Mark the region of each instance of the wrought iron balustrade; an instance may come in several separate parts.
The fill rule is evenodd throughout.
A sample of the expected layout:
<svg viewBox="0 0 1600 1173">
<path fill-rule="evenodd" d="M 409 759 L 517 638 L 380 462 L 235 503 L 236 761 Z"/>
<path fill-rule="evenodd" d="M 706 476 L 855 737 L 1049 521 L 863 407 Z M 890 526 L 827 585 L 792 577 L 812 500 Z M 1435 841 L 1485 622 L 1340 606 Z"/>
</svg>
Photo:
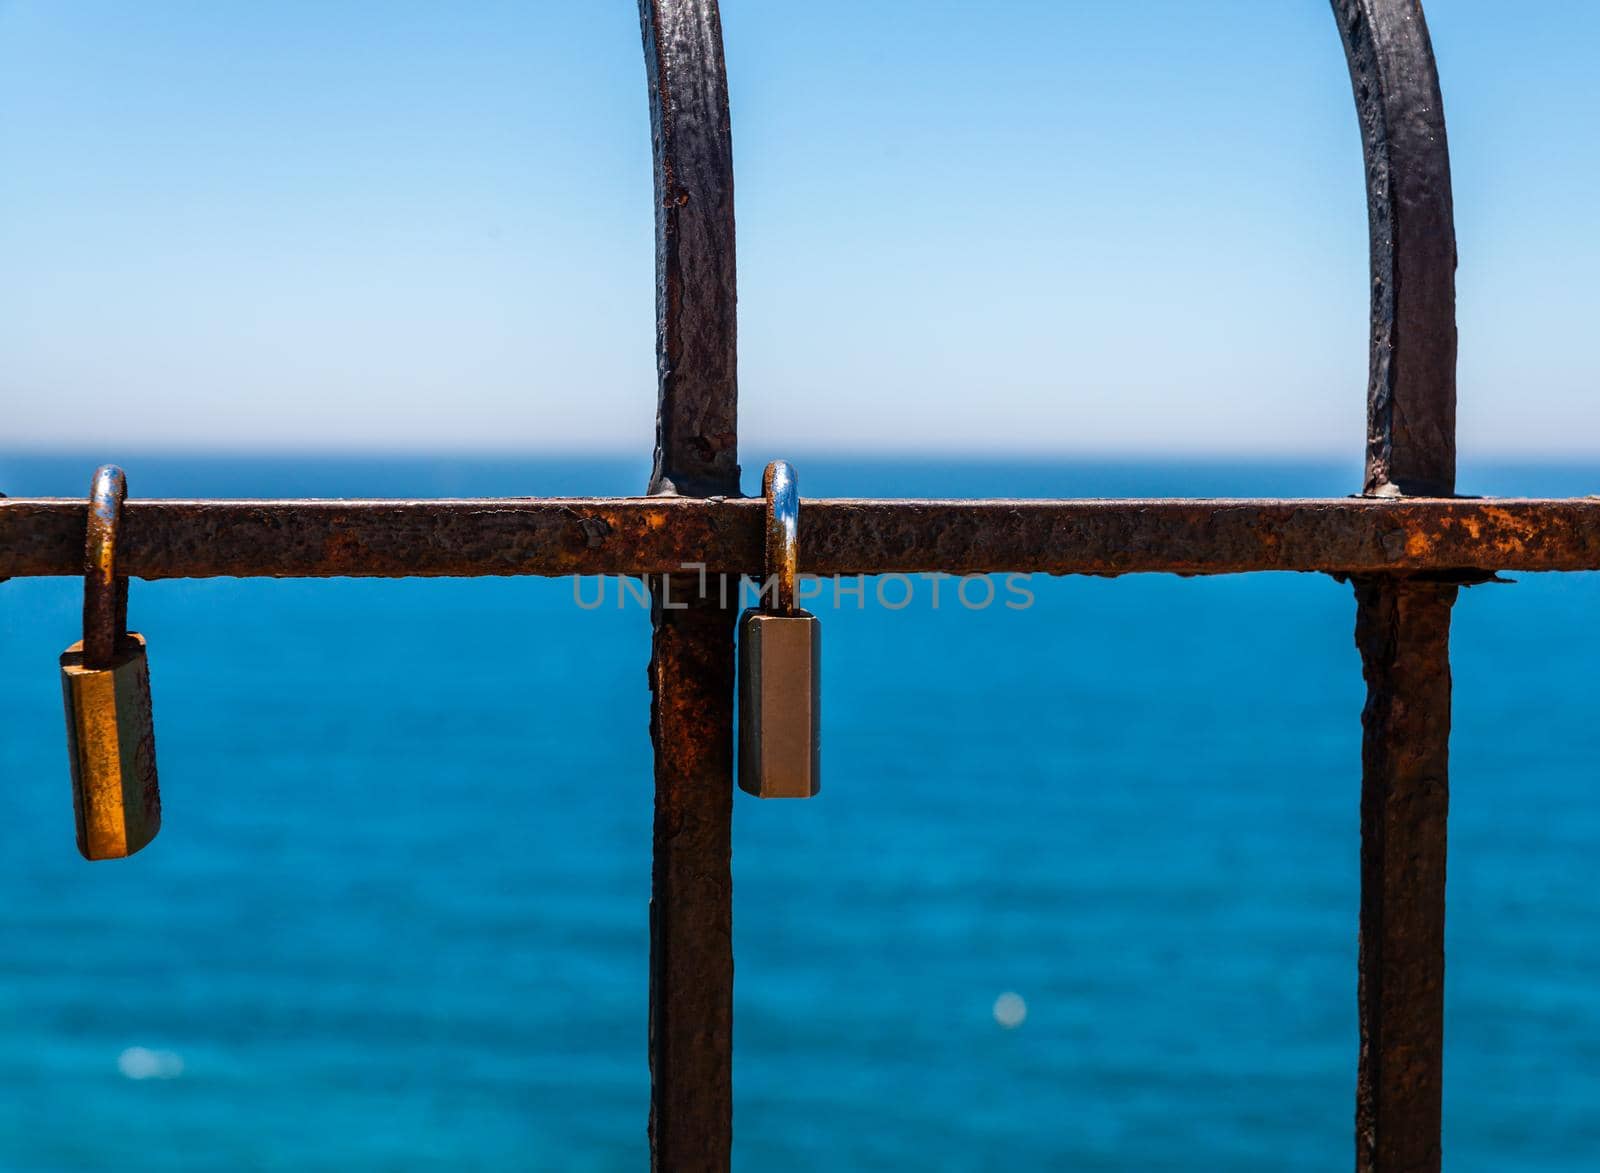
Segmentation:
<svg viewBox="0 0 1600 1173">
<path fill-rule="evenodd" d="M 1366 476 L 1360 497 L 1315 500 L 806 501 L 801 566 L 817 574 L 1034 571 L 1058 574 L 1321 572 L 1350 578 L 1356 594 L 1356 634 L 1367 686 L 1362 760 L 1357 1169 L 1390 1173 L 1440 1168 L 1450 616 L 1458 588 L 1506 571 L 1600 570 L 1600 500 L 1475 499 L 1455 496 L 1455 249 L 1449 164 L 1437 69 L 1417 0 L 1331 0 L 1352 80 L 1366 164 L 1372 280 Z M 118 556 L 123 573 L 145 577 L 659 574 L 696 562 L 713 572 L 758 574 L 762 564 L 761 501 L 741 499 L 736 442 L 735 247 L 731 137 L 717 0 L 640 0 L 654 145 L 659 429 L 649 496 L 624 499 L 278 501 L 128 500 Z M 731 1152 L 732 888 L 730 875 L 736 603 L 710 595 L 663 607 L 657 582 L 650 677 L 656 781 L 650 977 L 651 1148 L 659 1169 L 726 1169 Z M 86 504 L 80 500 L 14 498 L 0 502 L 0 578 L 81 573 Z"/>
</svg>

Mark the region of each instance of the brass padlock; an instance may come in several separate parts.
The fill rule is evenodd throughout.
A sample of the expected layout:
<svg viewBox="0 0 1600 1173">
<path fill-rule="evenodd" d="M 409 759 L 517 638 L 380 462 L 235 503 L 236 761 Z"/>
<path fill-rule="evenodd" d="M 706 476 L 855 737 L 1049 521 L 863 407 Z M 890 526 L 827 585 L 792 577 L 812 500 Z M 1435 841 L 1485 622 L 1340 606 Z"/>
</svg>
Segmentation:
<svg viewBox="0 0 1600 1173">
<path fill-rule="evenodd" d="M 796 474 L 786 461 L 769 463 L 762 480 L 766 507 L 766 579 L 761 592 L 772 591 L 771 607 L 748 609 L 739 620 L 739 783 L 744 790 L 763 798 L 808 798 L 817 794 L 820 786 L 820 623 L 815 616 L 797 607 L 799 501 Z"/>
<path fill-rule="evenodd" d="M 151 841 L 159 831 L 161 816 L 155 757 L 152 706 L 144 639 L 126 629 L 128 579 L 116 576 L 116 544 L 126 487 L 122 470 L 106 465 L 95 473 L 88 512 L 85 560 L 84 639 L 68 648 L 60 659 L 79 851 L 89 860 L 120 858 L 135 853 Z"/>
</svg>

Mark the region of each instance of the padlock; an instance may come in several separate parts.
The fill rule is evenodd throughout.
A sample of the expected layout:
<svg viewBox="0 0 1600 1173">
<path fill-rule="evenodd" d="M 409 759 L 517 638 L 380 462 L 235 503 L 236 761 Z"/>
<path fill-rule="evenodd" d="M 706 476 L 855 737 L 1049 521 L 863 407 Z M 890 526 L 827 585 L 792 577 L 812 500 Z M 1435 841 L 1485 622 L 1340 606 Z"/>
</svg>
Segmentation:
<svg viewBox="0 0 1600 1173">
<path fill-rule="evenodd" d="M 161 816 L 155 757 L 153 719 L 145 640 L 126 629 L 128 581 L 116 575 L 116 545 L 126 487 L 122 470 L 106 465 L 95 472 L 88 512 L 85 560 L 84 639 L 68 648 L 60 660 L 79 851 L 88 860 L 121 858 L 135 853 L 151 841 L 159 831 Z"/>
<path fill-rule="evenodd" d="M 795 472 L 786 461 L 774 461 L 764 473 L 766 578 L 762 590 L 772 589 L 771 607 L 746 610 L 739 627 L 739 783 L 744 790 L 763 798 L 808 798 L 817 794 L 820 786 L 820 623 L 815 616 L 797 607 L 799 497 Z"/>
</svg>

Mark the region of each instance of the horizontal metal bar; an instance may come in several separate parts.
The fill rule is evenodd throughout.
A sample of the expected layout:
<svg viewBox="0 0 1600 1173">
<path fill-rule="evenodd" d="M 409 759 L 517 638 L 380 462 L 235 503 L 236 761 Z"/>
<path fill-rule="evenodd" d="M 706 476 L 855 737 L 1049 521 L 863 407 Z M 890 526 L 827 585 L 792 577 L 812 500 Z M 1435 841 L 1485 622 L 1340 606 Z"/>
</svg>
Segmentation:
<svg viewBox="0 0 1600 1173">
<path fill-rule="evenodd" d="M 807 499 L 801 512 L 801 567 L 806 574 L 1030 572 L 1103 575 L 1161 571 L 1195 575 L 1277 570 L 1343 573 L 1600 569 L 1600 499 L 1338 499 L 916 500 Z M 761 500 L 654 498 L 417 500 L 128 500 L 117 559 L 123 573 L 142 578 L 656 574 L 702 563 L 711 571 L 759 573 L 763 557 Z M 0 499 L 0 577 L 82 574 L 86 505 L 78 499 Z"/>
</svg>

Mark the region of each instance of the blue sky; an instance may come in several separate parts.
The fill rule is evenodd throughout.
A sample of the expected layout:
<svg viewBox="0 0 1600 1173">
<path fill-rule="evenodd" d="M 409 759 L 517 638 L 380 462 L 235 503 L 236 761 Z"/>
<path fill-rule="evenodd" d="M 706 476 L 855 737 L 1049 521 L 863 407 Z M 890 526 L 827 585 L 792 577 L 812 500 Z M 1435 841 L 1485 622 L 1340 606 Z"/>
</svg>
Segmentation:
<svg viewBox="0 0 1600 1173">
<path fill-rule="evenodd" d="M 0 445 L 30 447 L 648 451 L 654 432 L 652 244 L 648 122 L 636 9 L 632 3 L 109 3 L 0 0 Z M 1359 454 L 1364 428 L 1366 244 L 1359 144 L 1344 62 L 1325 0 L 779 3 L 725 3 L 740 229 L 742 442 L 747 454 L 804 451 Z M 1600 85 L 1592 67 L 1600 7 L 1575 0 L 1507 8 L 1485 0 L 1437 0 L 1428 7 L 1451 132 L 1460 249 L 1461 447 L 1466 456 L 1600 452 L 1593 325 L 1599 316 L 1600 214 L 1595 197 Z"/>
</svg>

